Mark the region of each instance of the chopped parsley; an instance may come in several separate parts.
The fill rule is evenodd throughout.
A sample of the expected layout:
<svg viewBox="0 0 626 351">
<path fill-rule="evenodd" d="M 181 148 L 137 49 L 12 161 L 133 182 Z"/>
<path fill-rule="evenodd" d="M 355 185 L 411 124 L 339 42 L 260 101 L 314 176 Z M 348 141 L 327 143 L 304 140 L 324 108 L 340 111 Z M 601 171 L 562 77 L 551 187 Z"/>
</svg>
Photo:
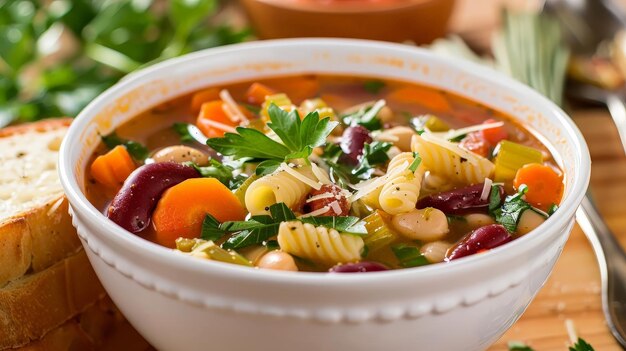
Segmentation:
<svg viewBox="0 0 626 351">
<path fill-rule="evenodd" d="M 394 254 L 402 267 L 407 268 L 422 266 L 427 265 L 430 263 L 422 253 L 421 253 L 419 248 L 415 246 L 410 246 L 406 244 L 398 244 L 391 247 Z"/>
<path fill-rule="evenodd" d="M 345 124 L 350 126 L 353 125 L 360 125 L 366 128 L 371 131 L 378 130 L 382 128 L 382 124 L 378 116 L 378 115 L 381 110 L 386 104 L 384 100 L 379 100 L 371 106 L 364 107 L 355 112 L 342 116 L 342 119 Z"/>
<path fill-rule="evenodd" d="M 202 177 L 206 177 L 215 178 L 232 190 L 237 189 L 248 177 L 243 174 L 234 175 L 234 168 L 228 165 L 225 165 L 215 159 L 211 159 L 209 166 L 199 166 L 191 162 L 184 163 L 194 168 L 199 172 Z"/>
<path fill-rule="evenodd" d="M 523 212 L 532 208 L 530 204 L 523 199 L 524 194 L 527 192 L 528 188 L 525 184 L 518 189 L 518 193 L 510 196 L 507 196 L 502 206 L 494 211 L 496 222 L 503 225 L 509 232 L 513 233 L 517 230 L 517 226 Z"/>
<path fill-rule="evenodd" d="M 417 152 L 413 152 L 414 161 L 410 164 L 408 169 L 412 172 L 415 172 L 418 168 L 421 163 L 422 159 L 421 158 Z"/>
<path fill-rule="evenodd" d="M 558 210 L 559 206 L 555 204 L 551 204 L 548 209 L 547 213 L 550 217 L 552 215 Z"/>
<path fill-rule="evenodd" d="M 377 80 L 373 80 L 371 81 L 367 81 L 363 84 L 363 88 L 369 93 L 372 94 L 378 94 L 386 85 L 383 81 Z"/>
<path fill-rule="evenodd" d="M 320 119 L 318 112 L 310 112 L 302 121 L 296 109 L 289 112 L 283 110 L 274 104 L 268 107 L 268 112 L 271 122 L 266 125 L 274 131 L 281 141 L 276 141 L 256 129 L 241 127 L 236 127 L 237 133 L 227 133 L 221 138 L 211 138 L 207 139 L 207 145 L 224 155 L 231 156 L 235 158 L 251 158 L 257 161 L 272 161 L 271 166 L 275 169 L 282 162 L 298 158 L 308 159 L 312 152 L 313 148 L 323 145 L 327 137 L 338 124 L 328 118 Z M 269 163 L 262 168 L 267 172 Z"/>
<path fill-rule="evenodd" d="M 187 143 L 192 142 L 196 139 L 192 136 L 189 130 L 190 124 L 177 122 L 172 125 L 172 129 L 178 134 L 182 143 Z"/>
<path fill-rule="evenodd" d="M 593 347 L 583 339 L 579 337 L 577 341 L 574 345 L 569 347 L 569 351 L 595 351 Z"/>
<path fill-rule="evenodd" d="M 215 218 L 208 214 L 203 223 L 202 235 L 211 238 L 220 238 L 229 233 L 234 234 L 221 245 L 226 249 L 238 249 L 249 246 L 266 242 L 271 238 L 277 234 L 281 222 L 292 221 L 297 220 L 302 222 L 334 229 L 342 233 L 356 235 L 366 235 L 367 231 L 360 218 L 351 216 L 339 217 L 312 217 L 296 218 L 296 216 L 283 202 L 272 205 L 269 208 L 270 215 L 260 215 L 252 216 L 246 221 L 235 221 L 220 223 Z"/>
<path fill-rule="evenodd" d="M 501 206 L 502 202 L 501 196 L 500 193 L 501 185 L 495 184 L 493 185 L 492 185 L 489 197 L 489 201 L 488 210 L 490 214 L 492 214 Z"/>
<path fill-rule="evenodd" d="M 123 145 L 134 159 L 139 161 L 143 161 L 148 158 L 149 154 L 149 150 L 145 146 L 140 143 L 133 141 L 120 138 L 115 132 L 102 137 L 102 141 L 109 149 L 113 149 L 115 147 L 119 145 Z"/>
</svg>

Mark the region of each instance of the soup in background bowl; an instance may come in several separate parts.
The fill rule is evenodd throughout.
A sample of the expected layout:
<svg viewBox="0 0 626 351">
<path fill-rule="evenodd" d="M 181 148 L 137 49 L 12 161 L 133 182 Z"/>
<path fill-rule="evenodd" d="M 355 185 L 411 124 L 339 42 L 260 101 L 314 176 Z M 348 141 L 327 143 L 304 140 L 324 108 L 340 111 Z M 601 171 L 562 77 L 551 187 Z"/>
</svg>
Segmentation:
<svg viewBox="0 0 626 351">
<path fill-rule="evenodd" d="M 486 69 L 405 46 L 353 40 L 287 40 L 239 45 L 190 55 L 137 72 L 99 97 L 78 116 L 61 150 L 61 177 L 72 206 L 74 222 L 103 285 L 136 328 L 159 349 L 198 349 L 207 342 L 185 335 L 203 335 L 227 349 L 263 348 L 354 349 L 408 348 L 417 342 L 430 350 L 483 349 L 496 340 L 518 318 L 548 276 L 573 225 L 573 216 L 589 180 L 589 155 L 579 132 L 563 112 L 533 91 Z M 137 185 L 144 169 L 185 168 L 162 182 L 168 183 L 157 196 Z M 310 127 L 315 138 L 300 132 L 297 140 L 286 130 L 296 125 Z M 246 149 L 242 136 L 253 136 L 263 147 Z M 330 273 L 280 272 L 243 266 L 255 266 Z M 144 196 L 154 206 L 124 206 Z M 391 271 L 343 274 L 337 272 L 380 269 L 406 268 Z M 263 259 L 277 253 L 291 257 L 286 267 L 279 258 Z M 262 231 L 240 234 L 258 224 L 267 224 Z M 428 220 L 438 220 L 439 225 L 416 228 Z M 283 184 L 293 189 L 287 195 L 276 188 Z M 523 219 L 525 213 L 534 215 L 534 222 Z M 210 148 L 197 141 L 208 137 Z M 140 165 L 121 188 L 127 174 Z M 248 337 L 236 337 L 243 327 Z"/>
</svg>

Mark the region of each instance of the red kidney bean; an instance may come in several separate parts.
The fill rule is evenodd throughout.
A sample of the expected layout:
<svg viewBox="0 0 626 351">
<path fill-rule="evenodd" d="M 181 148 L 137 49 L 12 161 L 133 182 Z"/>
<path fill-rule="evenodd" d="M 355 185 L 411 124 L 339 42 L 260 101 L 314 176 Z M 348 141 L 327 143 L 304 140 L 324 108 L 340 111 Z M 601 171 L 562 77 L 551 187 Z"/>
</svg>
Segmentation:
<svg viewBox="0 0 626 351">
<path fill-rule="evenodd" d="M 326 197 L 305 203 L 304 208 L 305 213 L 309 213 L 320 209 L 336 201 L 338 204 L 340 209 L 340 213 L 336 213 L 334 209 L 332 208 L 318 216 L 348 216 L 350 209 L 350 203 L 343 193 L 340 187 L 330 184 L 332 185 L 324 185 L 318 190 L 313 189 L 309 194 L 308 198 L 325 194 L 332 194 L 334 197 Z"/>
<path fill-rule="evenodd" d="M 471 186 L 431 195 L 420 199 L 416 205 L 417 208 L 435 207 L 447 214 L 462 214 L 470 212 L 476 212 L 476 210 L 488 210 L 490 195 L 484 200 L 481 199 L 482 191 L 485 184 L 477 184 Z M 498 186 L 501 202 L 504 201 L 505 194 L 503 186 Z"/>
<path fill-rule="evenodd" d="M 169 188 L 187 179 L 200 177 L 200 175 L 194 168 L 180 164 L 171 162 L 157 163 L 147 164 L 134 171 L 126 180 L 122 188 L 113 199 L 106 212 L 108 218 L 125 229 L 133 233 L 138 233 L 142 231 L 149 225 L 151 216 L 154 209 L 163 192 Z"/>
<path fill-rule="evenodd" d="M 356 166 L 359 162 L 359 156 L 361 156 L 363 152 L 364 143 L 371 143 L 373 139 L 371 137 L 368 130 L 364 127 L 359 125 L 355 125 L 344 130 L 340 144 L 341 148 L 344 153 L 340 157 L 339 162 L 347 165 Z"/>
<path fill-rule="evenodd" d="M 359 273 L 381 271 L 385 271 L 389 269 L 387 267 L 380 263 L 369 261 L 361 261 L 363 262 L 354 263 L 340 264 L 333 267 L 328 272 L 335 273 Z"/>
<path fill-rule="evenodd" d="M 492 224 L 477 229 L 469 233 L 446 254 L 446 261 L 449 261 L 474 254 L 481 251 L 492 249 L 509 242 L 513 239 L 511 235 L 501 224 Z"/>
</svg>

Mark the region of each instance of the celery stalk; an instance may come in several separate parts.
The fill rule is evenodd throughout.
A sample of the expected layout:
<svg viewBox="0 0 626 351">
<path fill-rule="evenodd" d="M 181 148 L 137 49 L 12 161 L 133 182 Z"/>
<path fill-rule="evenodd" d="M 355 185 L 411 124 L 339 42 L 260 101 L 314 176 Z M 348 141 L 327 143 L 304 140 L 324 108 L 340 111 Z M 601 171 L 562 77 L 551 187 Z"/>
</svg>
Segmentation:
<svg viewBox="0 0 626 351">
<path fill-rule="evenodd" d="M 517 172 L 522 166 L 532 163 L 543 163 L 543 154 L 539 150 L 523 145 L 506 140 L 502 140 L 498 145 L 497 150 L 497 155 L 495 159 L 495 181 L 500 182 L 511 181 L 515 176 Z"/>
<path fill-rule="evenodd" d="M 364 218 L 365 224 L 368 234 L 368 235 L 363 238 L 365 245 L 368 247 L 370 254 L 385 247 L 396 240 L 397 236 L 390 228 L 381 214 L 381 211 L 376 211 Z"/>
</svg>

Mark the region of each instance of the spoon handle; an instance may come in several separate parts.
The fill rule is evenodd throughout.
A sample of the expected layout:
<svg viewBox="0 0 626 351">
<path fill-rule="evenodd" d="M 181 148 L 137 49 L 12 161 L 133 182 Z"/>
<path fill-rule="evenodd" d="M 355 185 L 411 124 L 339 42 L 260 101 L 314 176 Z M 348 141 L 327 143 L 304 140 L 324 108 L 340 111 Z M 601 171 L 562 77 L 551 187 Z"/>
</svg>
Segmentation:
<svg viewBox="0 0 626 351">
<path fill-rule="evenodd" d="M 585 197 L 576 213 L 576 220 L 592 245 L 598 262 L 601 277 L 602 299 L 603 310 L 609 327 L 616 340 L 626 349 L 626 255 L 614 235 L 605 223 L 590 197 L 589 193 Z"/>
<path fill-rule="evenodd" d="M 606 96 L 606 103 L 614 123 L 618 131 L 619 136 L 623 147 L 626 153 L 626 102 L 623 96 L 613 93 L 611 93 Z"/>
</svg>

